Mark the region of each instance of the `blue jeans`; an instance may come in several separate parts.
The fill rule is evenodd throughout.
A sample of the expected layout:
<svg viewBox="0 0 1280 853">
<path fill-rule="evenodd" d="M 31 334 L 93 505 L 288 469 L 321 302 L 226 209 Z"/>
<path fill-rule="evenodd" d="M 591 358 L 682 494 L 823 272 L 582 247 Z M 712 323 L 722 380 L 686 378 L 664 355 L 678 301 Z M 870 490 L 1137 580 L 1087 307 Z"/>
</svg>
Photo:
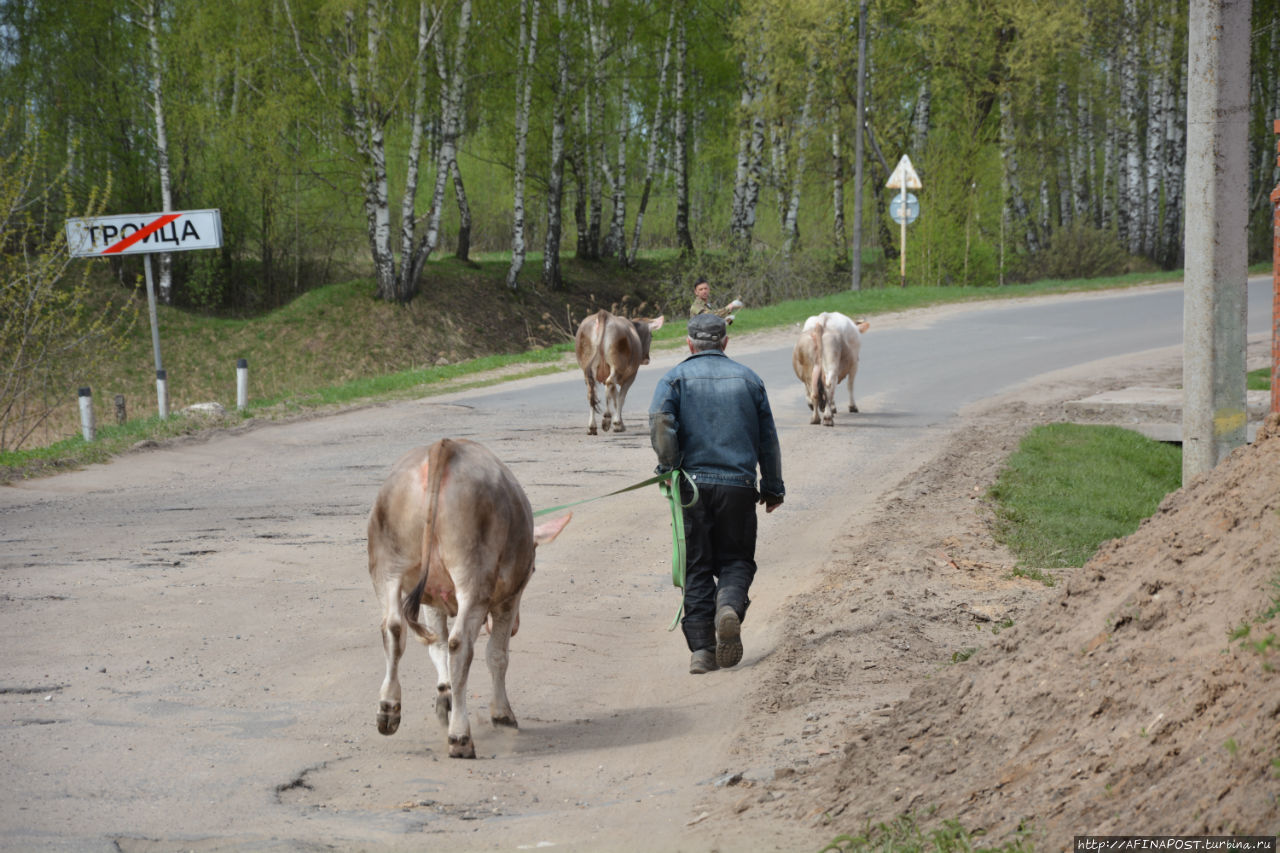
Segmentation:
<svg viewBox="0 0 1280 853">
<path fill-rule="evenodd" d="M 683 510 L 686 541 L 686 571 L 682 627 L 690 651 L 716 647 L 714 617 L 719 606 L 730 605 L 742 620 L 749 605 L 748 591 L 756 573 L 755 548 L 757 532 L 756 504 L 759 497 L 754 489 L 740 486 L 700 483 L 698 503 Z M 681 482 L 682 502 L 688 502 L 693 495 L 689 484 Z"/>
</svg>

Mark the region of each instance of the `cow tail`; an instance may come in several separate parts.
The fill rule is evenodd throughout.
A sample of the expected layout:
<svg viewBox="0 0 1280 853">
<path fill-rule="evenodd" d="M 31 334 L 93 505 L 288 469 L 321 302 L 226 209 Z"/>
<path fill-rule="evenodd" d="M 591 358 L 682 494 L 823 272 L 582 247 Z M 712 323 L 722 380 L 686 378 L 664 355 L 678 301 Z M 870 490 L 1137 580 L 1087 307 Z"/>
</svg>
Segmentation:
<svg viewBox="0 0 1280 853">
<path fill-rule="evenodd" d="M 604 339 L 609 317 L 608 313 L 605 309 L 601 309 L 596 316 L 596 325 L 593 334 L 593 346 L 595 355 L 590 366 L 587 384 L 589 391 L 589 403 L 593 411 L 599 412 L 599 401 L 596 389 L 597 383 L 595 379 L 597 360 L 602 360 L 606 358 Z"/>
<path fill-rule="evenodd" d="M 826 388 L 824 380 L 823 363 L 823 348 L 822 341 L 825 331 L 825 326 L 820 321 L 810 331 L 815 356 L 814 363 L 811 369 L 810 386 L 813 390 L 813 394 L 816 411 L 820 412 L 826 408 Z"/>
<path fill-rule="evenodd" d="M 432 445 L 428 452 L 428 481 L 427 485 L 428 501 L 427 515 L 423 530 L 421 578 L 418 583 L 402 603 L 402 615 L 407 625 L 420 637 L 428 643 L 436 642 L 438 638 L 421 623 L 418 617 L 434 554 L 436 538 L 434 528 L 439 506 L 439 496 L 445 471 L 456 450 L 456 444 L 452 439 L 444 438 Z"/>
</svg>

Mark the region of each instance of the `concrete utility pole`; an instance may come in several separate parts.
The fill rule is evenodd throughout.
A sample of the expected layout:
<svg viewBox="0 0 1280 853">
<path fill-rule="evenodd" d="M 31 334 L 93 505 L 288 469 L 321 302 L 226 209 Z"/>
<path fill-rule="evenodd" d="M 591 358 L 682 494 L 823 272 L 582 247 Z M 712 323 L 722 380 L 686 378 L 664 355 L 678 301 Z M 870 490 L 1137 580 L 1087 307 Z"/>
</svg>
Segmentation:
<svg viewBox="0 0 1280 853">
<path fill-rule="evenodd" d="M 1190 0 L 1186 183 L 1183 408 L 1183 483 L 1211 469 L 1246 438 L 1247 420 L 1245 371 L 1247 295 L 1247 124 L 1249 116 L 1249 55 L 1251 0 Z"/>
<path fill-rule="evenodd" d="M 1280 413 L 1280 183 L 1269 196 L 1273 206 L 1273 282 L 1272 335 L 1271 353 L 1272 359 L 1270 375 L 1270 413 Z M 1280 137 L 1280 119 L 1276 118 L 1273 123 L 1274 132 Z M 1280 168 L 1280 138 L 1277 138 L 1277 168 Z"/>
</svg>

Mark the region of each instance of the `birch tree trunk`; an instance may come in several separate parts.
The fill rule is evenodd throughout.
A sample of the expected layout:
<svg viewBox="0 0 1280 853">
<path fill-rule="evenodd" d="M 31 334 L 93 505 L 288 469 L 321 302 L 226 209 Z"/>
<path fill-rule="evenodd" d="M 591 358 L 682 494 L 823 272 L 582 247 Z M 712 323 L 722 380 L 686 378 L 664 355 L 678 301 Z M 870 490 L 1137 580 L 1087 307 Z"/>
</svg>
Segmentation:
<svg viewBox="0 0 1280 853">
<path fill-rule="evenodd" d="M 1058 182 L 1057 198 L 1059 222 L 1065 228 L 1073 222 L 1073 202 L 1075 191 L 1075 176 L 1073 172 L 1075 166 L 1074 149 L 1071 142 L 1075 135 L 1072 126 L 1072 113 L 1069 90 L 1065 82 L 1059 82 L 1056 93 L 1055 132 L 1058 138 L 1063 141 L 1056 167 Z"/>
<path fill-rule="evenodd" d="M 778 221 L 781 224 L 785 223 L 788 204 L 787 192 L 790 182 L 789 160 L 790 150 L 790 136 L 781 119 L 775 119 L 770 128 L 770 146 L 771 176 L 774 186 L 776 201 Z"/>
<path fill-rule="evenodd" d="M 860 0 L 859 11 L 855 107 L 854 200 L 854 215 L 851 272 L 851 290 L 860 291 L 862 284 L 863 207 L 864 142 L 866 134 L 866 92 L 867 26 L 868 0 Z M 843 192 L 841 188 L 843 175 L 839 174 L 836 186 L 837 212 L 837 236 L 841 253 L 843 256 Z M 838 152 L 838 124 L 833 124 L 833 153 Z"/>
<path fill-rule="evenodd" d="M 1118 145 L 1118 123 L 1113 120 L 1105 120 L 1103 144 L 1102 171 L 1098 189 L 1101 196 L 1101 213 L 1100 228 L 1110 229 L 1116 226 L 1116 203 L 1117 199 L 1116 160 Z M 1114 53 L 1104 63 L 1106 84 L 1103 88 L 1104 93 L 1116 91 L 1117 78 L 1116 69 L 1117 64 Z"/>
<path fill-rule="evenodd" d="M 1166 114 L 1164 156 L 1164 180 L 1166 188 L 1165 214 L 1163 233 L 1164 252 L 1160 260 L 1166 270 L 1183 266 L 1183 224 L 1184 220 L 1183 195 L 1185 186 L 1184 173 L 1186 158 L 1186 98 L 1184 86 L 1188 71 L 1188 62 L 1185 49 L 1181 54 L 1181 61 L 1178 65 L 1178 73 L 1171 76 L 1171 107 Z"/>
<path fill-rule="evenodd" d="M 556 0 L 556 8 L 558 32 L 557 65 L 558 71 L 554 95 L 553 118 L 546 214 L 547 222 L 542 275 L 542 283 L 550 289 L 559 289 L 561 282 L 559 258 L 562 226 L 562 209 L 567 92 L 569 80 L 568 19 L 567 0 Z"/>
<path fill-rule="evenodd" d="M 606 169 L 607 148 L 605 134 L 599 131 L 605 126 L 605 79 L 606 53 L 605 22 L 595 13 L 593 0 L 587 0 L 590 83 L 590 100 L 584 112 L 583 131 L 586 148 L 583 167 L 587 175 L 588 208 L 586 212 L 586 239 L 579 235 L 579 255 L 593 259 L 600 259 L 602 250 L 602 223 L 603 213 L 602 178 Z M 609 11 L 609 0 L 598 0 L 602 14 Z"/>
<path fill-rule="evenodd" d="M 1040 251 L 1040 243 L 1022 191 L 1016 149 L 1014 142 L 1013 113 L 1009 96 L 1005 92 L 1000 98 L 1001 130 L 1001 158 L 1004 169 L 1010 227 L 1024 231 L 1024 244 L 1030 253 L 1035 254 Z"/>
<path fill-rule="evenodd" d="M 807 148 L 810 132 L 812 102 L 815 95 L 817 77 L 815 63 L 811 62 L 806 94 L 799 123 L 796 160 L 793 171 L 786 216 L 783 221 L 783 228 L 785 237 L 784 252 L 790 255 L 799 238 L 798 216 Z"/>
<path fill-rule="evenodd" d="M 1135 0 L 1125 0 L 1121 42 L 1120 73 L 1121 110 L 1119 134 L 1122 160 L 1120 167 L 1118 189 L 1120 210 L 1117 222 L 1120 242 L 1131 255 L 1140 252 L 1143 227 L 1142 217 L 1145 209 L 1141 198 L 1142 186 L 1139 156 L 1138 121 L 1139 108 L 1137 47 L 1133 29 L 1137 26 Z"/>
<path fill-rule="evenodd" d="M 649 129 L 649 142 L 647 151 L 644 180 L 642 185 L 641 196 L 634 223 L 631 248 L 625 259 L 627 266 L 633 266 L 636 262 L 642 226 L 651 192 L 657 165 L 659 141 L 664 129 L 664 101 L 671 61 L 671 51 L 675 34 L 677 10 L 676 0 L 672 0 L 670 7 L 667 31 L 659 71 L 658 84 L 652 123 Z"/>
<path fill-rule="evenodd" d="M 410 137 L 406 160 L 406 174 L 400 213 L 400 256 L 402 261 L 394 295 L 382 296 L 406 302 L 416 290 L 416 283 L 412 276 L 412 261 L 417 226 L 416 197 L 419 181 L 426 108 L 428 73 L 425 58 L 430 47 L 431 35 L 427 0 L 420 0 L 419 7 L 414 102 L 410 119 Z"/>
<path fill-rule="evenodd" d="M 828 122 L 831 128 L 830 135 L 833 217 L 833 246 L 839 258 L 843 258 L 847 242 L 844 208 L 844 159 L 842 154 L 838 112 L 833 105 L 828 114 Z M 841 259 L 838 263 L 838 268 L 843 268 Z"/>
<path fill-rule="evenodd" d="M 435 27 L 433 43 L 435 47 L 437 73 L 441 83 L 439 149 L 436 160 L 435 183 L 427 226 L 412 259 L 411 281 L 416 285 L 427 260 L 438 246 L 446 185 L 455 165 L 460 124 L 465 77 L 465 54 L 471 19 L 471 0 L 462 0 L 459 4 L 458 29 L 454 44 L 452 69 L 448 69 L 441 27 Z"/>
<path fill-rule="evenodd" d="M 459 211 L 459 228 L 455 255 L 459 260 L 469 261 L 470 238 L 472 223 L 471 212 L 457 158 L 455 154 L 451 164 L 451 172 L 455 193 L 455 198 Z"/>
<path fill-rule="evenodd" d="M 519 10 L 519 45 L 517 58 L 515 136 L 515 160 L 513 174 L 513 214 L 512 257 L 506 278 L 506 286 L 513 291 L 518 287 L 518 276 L 526 258 L 525 183 L 527 168 L 527 143 L 531 105 L 533 69 L 536 57 L 540 1 L 536 0 L 521 0 Z"/>
<path fill-rule="evenodd" d="M 692 256 L 694 249 L 689 223 L 688 139 L 686 119 L 686 78 L 687 56 L 686 22 L 683 10 L 679 17 L 677 36 L 677 50 L 676 83 L 674 97 L 675 118 L 674 127 L 674 155 L 676 175 L 676 217 L 675 226 L 677 242 L 684 257 Z"/>
<path fill-rule="evenodd" d="M 1158 23 L 1151 48 L 1151 69 L 1149 79 L 1146 128 L 1145 175 L 1143 197 L 1145 206 L 1143 219 L 1145 224 L 1141 252 L 1144 257 L 1155 259 L 1158 254 L 1161 188 L 1162 183 L 1164 128 L 1167 92 L 1167 73 L 1165 69 L 1168 48 L 1165 28 L 1162 23 Z"/>
<path fill-rule="evenodd" d="M 626 208 L 627 148 L 630 132 L 630 118 L 626 109 L 619 109 L 616 130 L 617 144 L 615 168 L 610 169 L 603 140 L 601 162 L 611 194 L 612 206 L 611 222 L 600 253 L 604 257 L 613 257 L 616 253 L 625 264 L 627 259 L 625 227 Z M 632 42 L 633 29 L 629 29 L 626 43 L 622 49 L 622 67 L 620 73 L 620 104 L 630 104 L 630 78 L 626 70 L 634 58 L 635 49 Z"/>
<path fill-rule="evenodd" d="M 762 92 L 767 79 L 764 69 L 765 55 L 762 47 L 756 46 L 757 54 L 753 69 L 744 58 L 741 63 L 742 87 L 739 109 L 742 116 L 730 227 L 731 239 L 737 251 L 745 252 L 750 249 L 756 216 L 763 162 L 763 153 L 765 138 L 765 122 L 761 112 Z"/>
<path fill-rule="evenodd" d="M 162 211 L 167 213 L 173 210 L 171 175 L 163 96 L 162 57 L 159 44 L 159 23 L 161 0 L 149 0 L 144 7 L 144 20 L 148 35 L 150 70 L 150 85 L 152 92 L 152 106 L 155 128 L 157 159 L 160 184 Z M 157 288 L 158 299 L 165 304 L 172 304 L 173 295 L 172 278 L 172 257 L 170 253 L 159 253 L 157 259 L 159 268 Z"/>
<path fill-rule="evenodd" d="M 371 82 L 377 72 L 377 58 L 381 35 L 375 2 L 371 0 L 366 4 L 367 29 L 366 36 L 367 61 L 364 80 L 360 75 L 355 39 L 355 12 L 345 12 L 346 38 L 346 76 L 350 95 L 351 137 L 364 163 L 364 194 L 363 203 L 366 214 L 371 253 L 379 297 L 385 300 L 407 301 L 413 293 L 399 290 L 390 236 L 389 195 L 383 131 L 372 102 Z"/>
<path fill-rule="evenodd" d="M 1072 160 L 1072 193 L 1074 201 L 1074 214 L 1076 218 L 1093 218 L 1093 224 L 1098 225 L 1098 218 L 1092 215 L 1091 195 L 1089 191 L 1091 184 L 1091 154 L 1094 149 L 1086 86 L 1081 86 L 1077 94 L 1075 131 L 1073 135 Z"/>
<path fill-rule="evenodd" d="M 911 152 L 918 157 L 922 157 L 927 146 L 932 102 L 932 89 L 930 81 L 927 77 L 921 82 L 918 92 L 915 106 L 912 112 L 911 126 L 912 130 L 911 141 Z"/>
</svg>

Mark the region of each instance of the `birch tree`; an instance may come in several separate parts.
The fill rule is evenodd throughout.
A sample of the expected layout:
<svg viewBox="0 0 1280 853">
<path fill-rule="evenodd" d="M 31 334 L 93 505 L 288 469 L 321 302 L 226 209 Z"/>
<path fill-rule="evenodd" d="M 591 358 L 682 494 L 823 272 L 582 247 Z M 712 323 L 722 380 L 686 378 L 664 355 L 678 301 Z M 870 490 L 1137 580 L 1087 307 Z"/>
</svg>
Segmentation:
<svg viewBox="0 0 1280 853">
<path fill-rule="evenodd" d="M 641 187 L 641 195 L 635 218 L 630 252 L 626 259 L 626 263 L 633 266 L 636 262 L 643 223 L 655 177 L 660 141 L 665 129 L 664 99 L 666 94 L 667 80 L 671 65 L 671 51 L 676 29 L 677 13 L 677 0 L 671 0 L 665 38 L 658 71 L 658 80 L 652 119 L 648 131 L 648 142 L 644 176 Z"/>
<path fill-rule="evenodd" d="M 562 233 L 562 207 L 565 151 L 566 109 L 569 93 L 569 66 L 568 13 L 567 0 L 556 0 L 557 52 L 557 74 L 554 90 L 550 160 L 546 207 L 547 230 L 545 239 L 542 278 L 543 284 L 553 290 L 561 286 L 559 255 Z"/>
<path fill-rule="evenodd" d="M 673 142 L 676 179 L 676 216 L 675 227 L 677 244 L 684 256 L 691 256 L 694 250 L 689 221 L 689 176 L 686 86 L 688 53 L 685 16 L 682 9 L 678 16 L 677 35 L 676 85 L 673 99 L 674 113 Z"/>
<path fill-rule="evenodd" d="M 527 169 L 527 152 L 534 68 L 537 53 L 539 6 L 538 0 L 520 0 L 516 82 L 515 137 L 515 156 L 513 172 L 513 201 L 512 258 L 506 277 L 506 286 L 513 291 L 518 288 L 518 277 L 526 258 L 526 213 L 525 184 Z"/>
<path fill-rule="evenodd" d="M 168 138 L 166 128 L 163 89 L 163 58 L 160 48 L 160 32 L 161 0 L 145 0 L 137 6 L 142 16 L 142 25 L 147 32 L 149 69 L 149 87 L 151 91 L 151 106 L 153 119 L 162 212 L 172 212 L 173 202 Z M 158 276 L 157 287 L 157 298 L 165 304 L 172 304 L 173 299 L 172 274 L 172 255 L 166 252 L 157 254 Z"/>
</svg>

